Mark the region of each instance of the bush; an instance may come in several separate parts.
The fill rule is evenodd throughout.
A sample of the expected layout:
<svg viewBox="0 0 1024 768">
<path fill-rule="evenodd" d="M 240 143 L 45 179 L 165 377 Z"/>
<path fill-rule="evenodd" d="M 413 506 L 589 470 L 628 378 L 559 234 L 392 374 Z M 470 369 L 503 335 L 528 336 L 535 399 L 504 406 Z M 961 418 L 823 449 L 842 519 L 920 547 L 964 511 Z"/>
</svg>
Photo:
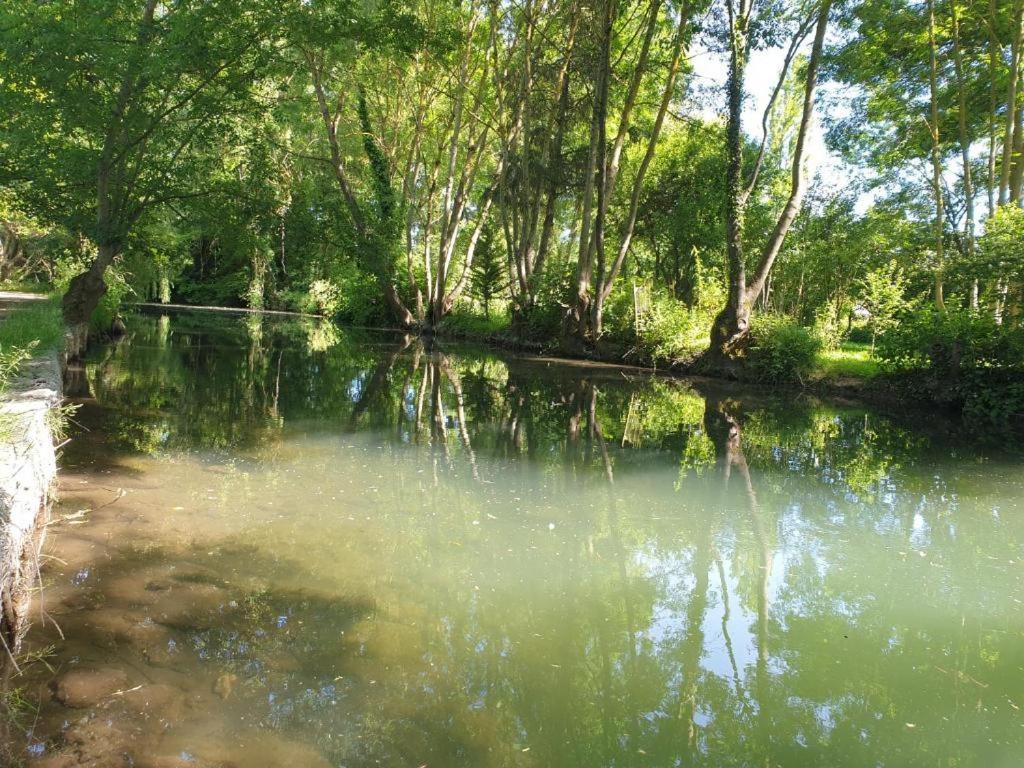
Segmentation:
<svg viewBox="0 0 1024 768">
<path fill-rule="evenodd" d="M 757 316 L 751 328 L 751 342 L 748 353 L 749 368 L 751 373 L 762 380 L 775 383 L 789 383 L 803 380 L 814 368 L 817 356 L 822 348 L 821 339 L 811 330 L 799 325 L 790 318 L 770 315 Z"/>
<path fill-rule="evenodd" d="M 317 313 L 327 316 L 333 316 L 343 307 L 343 292 L 340 286 L 328 280 L 314 280 L 309 287 L 309 295 L 310 303 Z"/>
<path fill-rule="evenodd" d="M 467 305 L 463 304 L 455 307 L 442 323 L 444 331 L 469 338 L 484 339 L 506 330 L 509 325 L 509 319 L 506 313 L 492 310 L 489 317 L 484 315 L 482 311 L 476 311 Z"/>
<path fill-rule="evenodd" d="M 970 418 L 998 422 L 1024 415 L 1024 329 L 997 324 L 989 314 L 962 310 L 940 311 L 930 308 L 911 313 L 880 337 L 876 353 L 887 369 L 900 374 L 918 391 L 928 392 L 933 399 L 959 406 Z"/>
<path fill-rule="evenodd" d="M 337 279 L 337 283 L 345 287 L 339 291 L 336 300 L 335 319 L 343 323 L 355 326 L 394 326 L 394 318 L 382 295 L 382 291 L 376 278 L 365 272 L 353 268 Z"/>
<path fill-rule="evenodd" d="M 855 322 L 851 327 L 849 331 L 846 335 L 846 340 L 853 343 L 862 344 L 871 344 L 874 339 L 874 334 L 871 328 L 866 324 L 859 324 Z"/>
<path fill-rule="evenodd" d="M 335 282 L 325 279 L 318 279 L 312 281 L 307 290 L 289 290 L 281 292 L 279 298 L 283 306 L 294 311 L 311 314 L 319 314 L 329 317 L 336 315 L 343 305 L 343 289 Z"/>
<path fill-rule="evenodd" d="M 668 295 L 657 294 L 652 297 L 652 306 L 650 314 L 642 329 L 638 342 L 640 348 L 654 361 L 665 360 L 672 361 L 695 353 L 707 344 L 708 334 L 713 318 L 697 309 L 688 307 L 683 303 Z"/>
<path fill-rule="evenodd" d="M 829 302 L 826 306 L 816 311 L 813 331 L 820 341 L 823 349 L 829 351 L 839 349 L 845 331 L 843 319 L 846 315 L 833 302 Z"/>
<path fill-rule="evenodd" d="M 279 295 L 281 304 L 291 310 L 304 313 L 320 314 L 346 324 L 356 326 L 392 325 L 394 320 L 382 296 L 382 292 L 376 279 L 353 264 L 341 265 L 331 277 L 313 279 L 304 290 L 301 282 Z"/>
<path fill-rule="evenodd" d="M 605 307 L 604 323 L 605 337 L 625 345 L 634 345 L 642 359 L 655 363 L 667 361 L 671 362 L 694 354 L 707 344 L 708 330 L 712 324 L 713 316 L 696 307 L 690 307 L 667 292 L 651 291 L 649 312 L 640 319 L 641 325 L 637 328 L 632 284 L 624 284 L 612 293 Z"/>
<path fill-rule="evenodd" d="M 1024 364 L 1024 330 L 997 324 L 990 315 L 972 311 L 956 310 L 943 311 L 927 308 L 908 314 L 878 338 L 877 356 L 886 367 L 894 371 L 926 371 L 938 379 L 957 379 L 964 371 L 985 368 L 1016 368 Z"/>
</svg>

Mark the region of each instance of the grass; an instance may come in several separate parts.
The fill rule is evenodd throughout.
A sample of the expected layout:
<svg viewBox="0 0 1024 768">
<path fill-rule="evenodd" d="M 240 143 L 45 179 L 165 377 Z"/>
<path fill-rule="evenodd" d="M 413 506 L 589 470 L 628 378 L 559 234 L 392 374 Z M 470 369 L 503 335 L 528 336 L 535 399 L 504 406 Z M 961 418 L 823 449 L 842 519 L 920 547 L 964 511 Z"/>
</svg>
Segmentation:
<svg viewBox="0 0 1024 768">
<path fill-rule="evenodd" d="M 60 304 L 56 297 L 31 301 L 26 301 L 11 307 L 0 318 L 0 396 L 5 395 L 12 381 L 16 378 L 24 363 L 31 357 L 58 347 L 61 342 L 64 332 Z M 16 420 L 8 414 L 0 414 L 0 442 L 9 440 L 16 426 Z"/>
<path fill-rule="evenodd" d="M 53 285 L 49 283 L 32 280 L 9 280 L 5 281 L 0 281 L 0 290 L 36 294 L 50 294 L 54 289 Z"/>
<path fill-rule="evenodd" d="M 870 345 L 861 343 L 849 342 L 844 342 L 836 349 L 823 351 L 819 354 L 816 370 L 822 379 L 852 378 L 871 379 L 880 373 L 880 366 L 871 353 Z"/>
<path fill-rule="evenodd" d="M 57 348 L 61 342 L 64 332 L 59 301 L 54 297 L 33 301 L 27 301 L 7 311 L 0 320 L 0 353 L 15 349 L 25 349 L 33 345 L 35 354 Z"/>
<path fill-rule="evenodd" d="M 485 317 L 482 312 L 459 310 L 454 311 L 443 320 L 443 327 L 445 331 L 475 338 L 484 338 L 507 330 L 510 322 L 508 315 L 503 311 L 493 308 L 489 317 Z"/>
</svg>

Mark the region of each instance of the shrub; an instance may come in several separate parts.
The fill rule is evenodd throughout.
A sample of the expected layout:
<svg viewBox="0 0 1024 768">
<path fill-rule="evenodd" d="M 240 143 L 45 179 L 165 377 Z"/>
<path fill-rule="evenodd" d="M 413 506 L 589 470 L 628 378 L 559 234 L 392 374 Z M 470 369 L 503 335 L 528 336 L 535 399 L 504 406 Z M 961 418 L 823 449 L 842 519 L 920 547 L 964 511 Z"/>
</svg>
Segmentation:
<svg viewBox="0 0 1024 768">
<path fill-rule="evenodd" d="M 320 314 L 346 324 L 358 326 L 390 325 L 393 321 L 377 281 L 374 277 L 352 265 L 342 265 L 331 277 L 313 279 L 304 291 L 301 283 L 280 294 L 283 305 L 295 311 L 314 314 Z"/>
<path fill-rule="evenodd" d="M 320 279 L 313 281 L 310 285 L 308 293 L 310 306 L 314 312 L 328 316 L 333 316 L 343 307 L 343 292 L 340 286 L 330 280 Z"/>
<path fill-rule="evenodd" d="M 823 349 L 829 351 L 838 349 L 845 331 L 843 319 L 845 315 L 835 303 L 830 302 L 825 306 L 819 309 L 815 314 L 814 326 L 813 331 L 820 341 Z"/>
<path fill-rule="evenodd" d="M 817 356 L 822 347 L 821 339 L 811 330 L 799 325 L 789 318 L 780 316 L 764 315 L 756 318 L 751 329 L 751 341 L 748 354 L 750 372 L 762 380 L 777 383 L 789 383 L 801 380 L 813 370 Z"/>
<path fill-rule="evenodd" d="M 490 311 L 489 316 L 480 311 L 475 311 L 472 307 L 462 304 L 455 307 L 449 315 L 444 318 L 442 325 L 445 331 L 458 335 L 473 338 L 486 338 L 505 330 L 509 324 L 508 316 L 503 312 Z"/>
<path fill-rule="evenodd" d="M 997 324 L 990 315 L 977 312 L 958 310 L 940 311 L 930 307 L 906 315 L 879 337 L 877 354 L 882 363 L 891 370 L 902 371 L 912 370 L 927 371 L 938 378 L 957 378 L 961 372 L 984 367 L 995 368 L 1020 366 L 1024 360 L 1024 331 Z"/>
<path fill-rule="evenodd" d="M 665 360 L 673 361 L 690 354 L 706 345 L 708 332 L 713 320 L 698 309 L 689 307 L 669 295 L 657 294 L 652 297 L 651 312 L 645 323 L 639 338 L 639 347 L 654 361 Z"/>
<path fill-rule="evenodd" d="M 335 317 L 338 321 L 356 326 L 394 325 L 394 319 L 384 299 L 377 279 L 368 273 L 353 268 L 337 280 L 345 289 L 338 292 Z"/>
<path fill-rule="evenodd" d="M 635 346 L 642 359 L 653 362 L 674 361 L 692 354 L 707 344 L 707 334 L 714 317 L 697 307 L 690 307 L 667 292 L 651 290 L 649 311 L 640 319 L 640 328 L 635 327 L 637 322 L 632 285 L 626 284 L 613 292 L 606 304 L 604 320 L 605 335 L 614 341 Z"/>
<path fill-rule="evenodd" d="M 963 310 L 941 311 L 928 307 L 909 314 L 879 338 L 877 355 L 887 369 L 900 374 L 918 390 L 928 392 L 934 399 L 960 406 L 969 417 L 982 420 L 1003 421 L 1011 417 L 1024 415 L 1024 329 L 997 324 L 989 314 Z"/>
</svg>

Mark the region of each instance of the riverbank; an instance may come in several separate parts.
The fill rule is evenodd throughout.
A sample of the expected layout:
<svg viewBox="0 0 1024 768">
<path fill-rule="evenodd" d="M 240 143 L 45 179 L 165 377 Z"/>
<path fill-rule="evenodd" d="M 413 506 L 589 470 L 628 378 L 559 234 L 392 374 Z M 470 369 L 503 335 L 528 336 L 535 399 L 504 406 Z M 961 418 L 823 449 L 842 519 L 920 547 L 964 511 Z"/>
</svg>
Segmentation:
<svg viewBox="0 0 1024 768">
<path fill-rule="evenodd" d="M 37 344 L 32 356 L 15 364 L 5 355 L 5 390 L 0 406 L 0 633 L 7 655 L 14 655 L 27 628 L 26 616 L 30 595 L 39 573 L 38 559 L 48 520 L 57 468 L 55 439 L 56 413 L 62 401 L 62 369 L 58 349 L 51 345 L 40 352 Z M 25 349 L 21 344 L 12 344 L 2 327 L 16 313 L 27 312 L 36 320 L 36 307 L 24 308 L 31 303 L 45 301 L 43 297 L 3 291 L 0 295 L 0 321 L 0 352 L 10 355 L 12 349 Z M 11 338 L 17 340 L 24 332 L 24 328 L 11 329 Z"/>
<path fill-rule="evenodd" d="M 914 388 L 896 376 L 886 374 L 867 354 L 865 345 L 843 344 L 837 349 L 820 353 L 815 369 L 806 379 L 789 382 L 765 381 L 751 375 L 744 376 L 741 368 L 735 368 L 729 376 L 718 370 L 709 370 L 700 364 L 701 350 L 693 350 L 691 354 L 672 360 L 651 360 L 637 354 L 636 348 L 607 342 L 592 346 L 575 344 L 568 346 L 560 339 L 544 342 L 520 338 L 506 330 L 479 333 L 441 328 L 432 334 L 437 338 L 484 344 L 513 353 L 532 355 L 554 361 L 580 361 L 646 371 L 662 376 L 755 386 L 781 393 L 808 393 L 823 397 L 865 402 L 884 407 L 890 407 L 911 401 L 918 407 L 940 407 L 955 415 L 957 411 L 947 402 L 936 402 L 926 391 Z"/>
<path fill-rule="evenodd" d="M 728 376 L 705 370 L 699 365 L 699 352 L 676 360 L 653 361 L 638 355 L 635 348 L 606 342 L 598 345 L 567 345 L 558 337 L 546 342 L 520 337 L 508 330 L 455 328 L 443 326 L 423 334 L 425 338 L 480 344 L 520 355 L 532 356 L 543 361 L 620 367 L 624 370 L 685 379 L 736 383 L 767 388 L 780 393 L 805 393 L 827 398 L 864 402 L 883 407 L 905 406 L 909 401 L 917 408 L 940 408 L 955 416 L 959 411 L 948 402 L 933 398 L 928 391 L 880 370 L 877 363 L 867 356 L 864 345 L 850 344 L 820 355 L 818 367 L 805 380 L 788 383 L 770 382 L 735 374 Z M 261 315 L 329 320 L 325 316 L 275 310 L 255 310 L 242 308 L 142 302 L 132 305 L 143 312 L 194 311 L 246 316 Z M 399 328 L 375 326 L 353 326 L 358 330 L 398 333 L 410 333 Z"/>
</svg>

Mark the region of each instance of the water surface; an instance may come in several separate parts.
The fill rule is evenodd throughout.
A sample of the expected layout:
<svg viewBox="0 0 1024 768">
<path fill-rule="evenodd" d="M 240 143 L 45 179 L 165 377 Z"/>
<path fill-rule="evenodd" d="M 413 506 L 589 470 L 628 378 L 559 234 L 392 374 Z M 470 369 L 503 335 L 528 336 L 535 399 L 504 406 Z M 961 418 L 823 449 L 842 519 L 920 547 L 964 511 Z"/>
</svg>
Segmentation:
<svg viewBox="0 0 1024 768">
<path fill-rule="evenodd" d="M 86 393 L 66 455 L 42 607 L 53 620 L 37 621 L 27 645 L 50 655 L 7 683 L 24 701 L 10 735 L 34 764 L 169 766 L 580 766 L 1011 766 L 1024 756 L 1024 471 L 1020 453 L 994 439 L 984 447 L 935 415 L 888 417 L 861 406 L 826 404 L 804 397 L 773 398 L 624 371 L 527 359 L 446 344 L 427 349 L 414 339 L 349 332 L 307 323 L 180 314 L 132 319 L 127 339 L 95 349 L 77 388 Z M 52 697 L 50 681 L 77 669 L 123 674 L 122 682 L 76 709 Z"/>
</svg>

